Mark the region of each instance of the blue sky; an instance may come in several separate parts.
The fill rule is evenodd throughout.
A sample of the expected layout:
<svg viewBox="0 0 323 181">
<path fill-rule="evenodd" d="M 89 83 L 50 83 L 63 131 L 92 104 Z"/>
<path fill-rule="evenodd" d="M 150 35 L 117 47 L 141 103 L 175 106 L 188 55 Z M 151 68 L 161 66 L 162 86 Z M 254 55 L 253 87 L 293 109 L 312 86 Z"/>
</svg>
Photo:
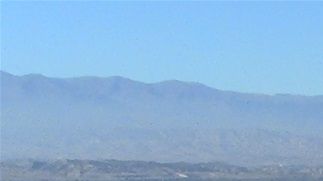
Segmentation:
<svg viewBox="0 0 323 181">
<path fill-rule="evenodd" d="M 84 75 L 107 76 L 118 75 L 145 82 L 155 82 L 170 79 L 176 79 L 186 81 L 197 81 L 219 89 L 247 92 L 267 93 L 269 94 L 284 93 L 314 95 L 323 94 L 323 2 L 140 2 L 104 2 L 1 2 L 1 39 L 1 69 L 16 74 L 40 73 L 48 76 L 61 77 L 67 77 Z"/>
</svg>

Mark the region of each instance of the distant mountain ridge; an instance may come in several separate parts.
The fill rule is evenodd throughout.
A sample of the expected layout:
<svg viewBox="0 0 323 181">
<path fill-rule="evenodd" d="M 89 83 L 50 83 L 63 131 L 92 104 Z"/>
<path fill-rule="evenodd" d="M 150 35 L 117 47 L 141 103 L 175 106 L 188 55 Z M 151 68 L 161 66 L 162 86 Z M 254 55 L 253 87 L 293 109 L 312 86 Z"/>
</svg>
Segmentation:
<svg viewBox="0 0 323 181">
<path fill-rule="evenodd" d="M 118 159 L 122 158 L 163 161 L 212 161 L 216 160 L 242 163 L 254 158 L 259 164 L 277 160 L 300 162 L 310 160 L 318 162 L 323 160 L 323 96 L 274 95 L 250 94 L 219 90 L 197 83 L 182 82 L 173 80 L 150 84 L 138 82 L 118 76 L 105 78 L 95 77 L 63 78 L 51 78 L 35 74 L 17 76 L 1 71 L 1 114 L 2 156 L 10 158 L 15 157 L 58 157 L 89 158 L 106 157 Z M 272 140 L 269 144 L 266 140 Z M 248 148 L 254 149 L 249 152 Z"/>
</svg>

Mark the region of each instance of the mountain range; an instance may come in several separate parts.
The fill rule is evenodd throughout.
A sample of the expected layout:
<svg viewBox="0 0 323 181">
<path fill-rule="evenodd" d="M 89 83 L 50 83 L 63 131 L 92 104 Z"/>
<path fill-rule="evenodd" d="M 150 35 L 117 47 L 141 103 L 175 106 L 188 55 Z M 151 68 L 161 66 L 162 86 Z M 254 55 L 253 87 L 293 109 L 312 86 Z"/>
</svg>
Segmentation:
<svg viewBox="0 0 323 181">
<path fill-rule="evenodd" d="M 281 94 L 273 95 L 243 93 L 219 90 L 196 82 L 185 82 L 174 80 L 152 83 L 144 83 L 117 76 L 104 78 L 98 77 L 52 78 L 37 74 L 31 74 L 20 76 L 13 75 L 6 72 L 1 72 L 1 153 L 2 159 L 22 158 L 31 158 L 52 159 L 63 158 L 141 160 L 167 162 L 181 161 L 196 162 L 221 161 L 240 165 L 267 164 L 323 164 L 323 95 L 312 96 Z"/>
</svg>

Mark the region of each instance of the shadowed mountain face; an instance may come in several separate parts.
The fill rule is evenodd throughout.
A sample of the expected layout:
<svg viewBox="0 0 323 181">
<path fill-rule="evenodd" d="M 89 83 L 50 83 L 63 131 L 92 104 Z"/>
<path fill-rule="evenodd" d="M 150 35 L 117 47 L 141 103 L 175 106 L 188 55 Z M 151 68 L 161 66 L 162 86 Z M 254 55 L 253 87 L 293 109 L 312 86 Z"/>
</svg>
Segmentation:
<svg viewBox="0 0 323 181">
<path fill-rule="evenodd" d="M 176 81 L 168 81 L 151 84 L 142 83 L 119 77 L 100 78 L 96 77 L 86 77 L 62 79 L 45 77 L 41 75 L 35 75 L 15 76 L 1 71 L 1 114 L 2 158 L 56 158 L 60 157 L 77 158 L 108 158 L 165 161 L 224 161 L 241 164 L 245 164 L 251 161 L 255 164 L 276 163 L 304 163 L 308 164 L 323 163 L 323 96 L 310 96 L 245 94 L 214 89 L 201 84 Z"/>
</svg>

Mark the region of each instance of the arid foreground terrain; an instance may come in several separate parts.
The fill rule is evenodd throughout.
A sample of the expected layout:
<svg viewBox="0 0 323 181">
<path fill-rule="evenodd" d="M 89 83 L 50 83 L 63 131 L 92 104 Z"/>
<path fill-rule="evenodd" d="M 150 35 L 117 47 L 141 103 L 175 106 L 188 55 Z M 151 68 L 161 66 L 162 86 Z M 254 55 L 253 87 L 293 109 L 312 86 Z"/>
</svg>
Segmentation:
<svg viewBox="0 0 323 181">
<path fill-rule="evenodd" d="M 196 164 L 180 162 L 176 163 L 161 163 L 153 162 L 131 161 L 103 160 L 99 161 L 87 160 L 60 160 L 52 161 L 16 160 L 14 161 L 5 161 L 1 163 L 2 181 L 96 181 L 119 180 L 222 180 L 228 181 L 231 180 L 254 180 L 252 181 L 287 180 L 323 180 L 323 166 L 310 167 L 302 166 L 285 166 L 281 165 L 261 166 L 254 168 L 235 166 L 217 162 L 213 163 L 196 163 Z"/>
</svg>

